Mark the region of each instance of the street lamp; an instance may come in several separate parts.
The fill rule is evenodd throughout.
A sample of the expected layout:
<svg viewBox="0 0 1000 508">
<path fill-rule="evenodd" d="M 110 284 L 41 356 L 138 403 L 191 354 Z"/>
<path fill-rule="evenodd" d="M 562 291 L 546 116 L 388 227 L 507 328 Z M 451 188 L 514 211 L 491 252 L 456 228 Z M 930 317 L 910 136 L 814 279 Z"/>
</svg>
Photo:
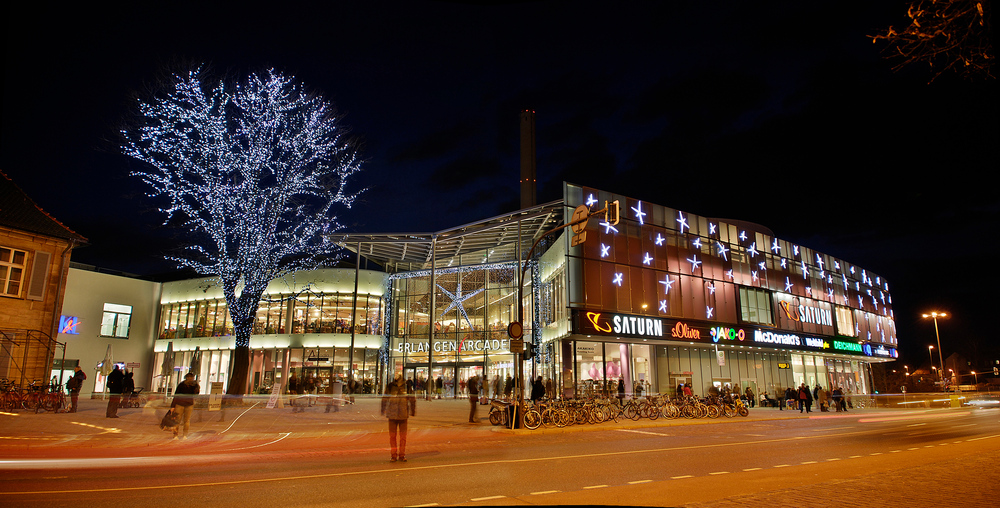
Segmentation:
<svg viewBox="0 0 1000 508">
<path fill-rule="evenodd" d="M 937 339 L 937 346 L 939 354 L 939 358 L 940 368 L 939 372 L 942 376 L 944 370 L 943 361 L 943 356 L 941 346 L 939 333 L 937 321 L 938 318 L 945 318 L 949 316 L 946 313 L 933 311 L 928 314 L 921 315 L 925 318 L 932 318 L 934 322 L 936 339 Z"/>
<path fill-rule="evenodd" d="M 930 364 L 930 366 L 932 370 L 936 370 L 938 368 L 933 365 L 933 358 L 932 351 L 934 347 L 933 345 L 929 345 L 928 348 Z"/>
</svg>

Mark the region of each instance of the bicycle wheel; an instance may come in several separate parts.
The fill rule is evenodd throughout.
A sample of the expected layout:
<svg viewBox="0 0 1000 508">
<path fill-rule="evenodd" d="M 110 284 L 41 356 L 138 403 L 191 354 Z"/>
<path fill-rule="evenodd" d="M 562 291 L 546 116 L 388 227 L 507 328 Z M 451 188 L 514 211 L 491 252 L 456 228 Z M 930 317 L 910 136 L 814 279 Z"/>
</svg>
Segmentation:
<svg viewBox="0 0 1000 508">
<path fill-rule="evenodd" d="M 54 411 L 58 409 L 57 404 L 56 394 L 46 394 L 41 396 L 39 400 L 39 404 L 36 408 L 36 412 L 39 412 L 39 410 L 50 411 Z"/>
<path fill-rule="evenodd" d="M 553 419 L 557 427 L 561 428 L 566 426 L 572 424 L 573 420 L 567 411 L 562 409 L 554 411 L 553 415 Z"/>
<path fill-rule="evenodd" d="M 707 406 L 707 416 L 710 418 L 717 418 L 722 415 L 719 406 L 715 404 L 711 404 Z"/>
<path fill-rule="evenodd" d="M 497 426 L 502 423 L 500 411 L 495 408 L 491 408 L 489 415 L 489 420 L 492 425 Z"/>
<path fill-rule="evenodd" d="M 34 410 L 38 407 L 39 403 L 39 397 L 37 393 L 32 392 L 27 394 L 22 398 L 21 403 L 22 408 L 26 410 Z"/>
<path fill-rule="evenodd" d="M 531 409 L 524 413 L 524 427 L 530 430 L 534 430 L 538 428 L 541 424 L 541 416 L 537 410 Z"/>
<path fill-rule="evenodd" d="M 555 418 L 555 411 L 551 408 L 546 408 L 541 414 L 541 423 L 546 427 L 551 427 L 556 425 Z"/>
<path fill-rule="evenodd" d="M 739 416 L 744 417 L 748 417 L 749 413 L 749 409 L 744 406 L 740 406 L 742 407 L 739 407 L 737 413 L 738 411 Z"/>
<path fill-rule="evenodd" d="M 661 412 L 660 408 L 653 404 L 647 404 L 647 417 L 651 420 L 656 420 L 661 416 Z"/>
</svg>

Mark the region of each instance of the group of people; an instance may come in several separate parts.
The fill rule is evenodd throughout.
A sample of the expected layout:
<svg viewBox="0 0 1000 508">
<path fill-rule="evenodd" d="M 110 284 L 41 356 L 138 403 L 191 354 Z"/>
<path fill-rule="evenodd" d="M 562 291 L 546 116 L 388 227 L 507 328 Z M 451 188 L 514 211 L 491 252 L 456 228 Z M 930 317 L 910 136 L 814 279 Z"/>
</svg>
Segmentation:
<svg viewBox="0 0 1000 508">
<path fill-rule="evenodd" d="M 120 406 L 123 395 L 127 396 L 131 396 L 135 390 L 135 386 L 132 372 L 123 372 L 116 364 L 113 369 L 108 375 L 106 385 L 109 395 L 109 399 L 106 411 L 106 418 L 119 418 L 117 411 Z M 71 393 L 72 408 L 71 412 L 75 412 L 78 398 L 79 389 L 77 389 L 76 399 L 73 398 Z M 82 370 L 76 367 L 77 372 L 82 374 Z"/>
<path fill-rule="evenodd" d="M 850 406 L 850 397 L 844 393 L 840 387 L 836 387 L 832 390 L 827 390 L 818 384 L 810 390 L 809 386 L 803 383 L 796 389 L 787 388 L 784 397 L 784 404 L 779 404 L 779 409 L 784 409 L 783 405 L 788 405 L 793 410 L 797 406 L 800 412 L 811 413 L 813 402 L 817 402 L 820 412 L 828 412 L 832 406 L 836 412 L 846 412 Z"/>
</svg>

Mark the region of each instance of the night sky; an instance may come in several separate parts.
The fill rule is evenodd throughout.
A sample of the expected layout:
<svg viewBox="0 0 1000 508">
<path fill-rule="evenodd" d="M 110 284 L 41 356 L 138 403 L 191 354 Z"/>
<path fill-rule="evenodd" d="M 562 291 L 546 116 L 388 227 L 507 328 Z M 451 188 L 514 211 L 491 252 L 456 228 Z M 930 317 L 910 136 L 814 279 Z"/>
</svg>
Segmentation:
<svg viewBox="0 0 1000 508">
<path fill-rule="evenodd" d="M 0 167 L 41 206 L 93 244 L 73 252 L 75 261 L 147 276 L 171 270 L 161 256 L 179 244 L 178 231 L 161 227 L 162 217 L 138 179 L 128 175 L 139 166 L 119 154 L 117 132 L 129 115 L 133 96 L 146 94 L 171 71 L 203 62 L 212 76 L 236 76 L 271 67 L 294 75 L 333 102 L 362 146 L 366 170 L 354 183 L 369 190 L 343 220 L 350 232 L 428 232 L 466 223 L 518 209 L 519 110 L 536 110 L 539 203 L 559 198 L 564 179 L 706 216 L 757 221 L 783 238 L 853 262 L 889 280 L 903 359 L 912 366 L 926 359 L 934 328 L 919 315 L 934 308 L 954 315 L 940 325 L 945 356 L 958 349 L 970 357 L 1000 359 L 988 316 L 995 314 L 990 256 L 997 251 L 998 198 L 995 189 L 998 139 L 996 80 L 966 81 L 948 74 L 929 84 L 931 72 L 919 66 L 896 73 L 867 35 L 908 24 L 904 2 L 838 7 L 819 2 L 492 2 L 357 2 L 317 5 L 282 2 L 207 7 L 197 2 L 8 6 Z"/>
</svg>

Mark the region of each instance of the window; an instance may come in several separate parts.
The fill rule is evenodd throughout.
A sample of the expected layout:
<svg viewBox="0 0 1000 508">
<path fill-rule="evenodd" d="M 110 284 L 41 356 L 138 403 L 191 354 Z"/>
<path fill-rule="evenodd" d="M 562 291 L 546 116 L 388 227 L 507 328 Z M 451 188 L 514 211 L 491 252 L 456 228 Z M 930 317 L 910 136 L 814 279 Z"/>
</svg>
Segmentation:
<svg viewBox="0 0 1000 508">
<path fill-rule="evenodd" d="M 101 327 L 101 336 L 111 337 L 128 338 L 130 321 L 132 310 L 132 306 L 105 303 Z"/>
<path fill-rule="evenodd" d="M 5 247 L 0 247 L 0 295 L 4 296 L 19 297 L 25 271 L 25 265 L 27 253 L 23 251 Z"/>
<path fill-rule="evenodd" d="M 857 337 L 852 310 L 852 309 L 835 305 L 836 325 L 836 333 L 839 335 L 851 337 Z"/>
<path fill-rule="evenodd" d="M 741 316 L 741 321 L 762 324 L 773 324 L 771 308 L 771 297 L 767 291 L 744 287 L 739 287 L 739 293 Z"/>
</svg>

